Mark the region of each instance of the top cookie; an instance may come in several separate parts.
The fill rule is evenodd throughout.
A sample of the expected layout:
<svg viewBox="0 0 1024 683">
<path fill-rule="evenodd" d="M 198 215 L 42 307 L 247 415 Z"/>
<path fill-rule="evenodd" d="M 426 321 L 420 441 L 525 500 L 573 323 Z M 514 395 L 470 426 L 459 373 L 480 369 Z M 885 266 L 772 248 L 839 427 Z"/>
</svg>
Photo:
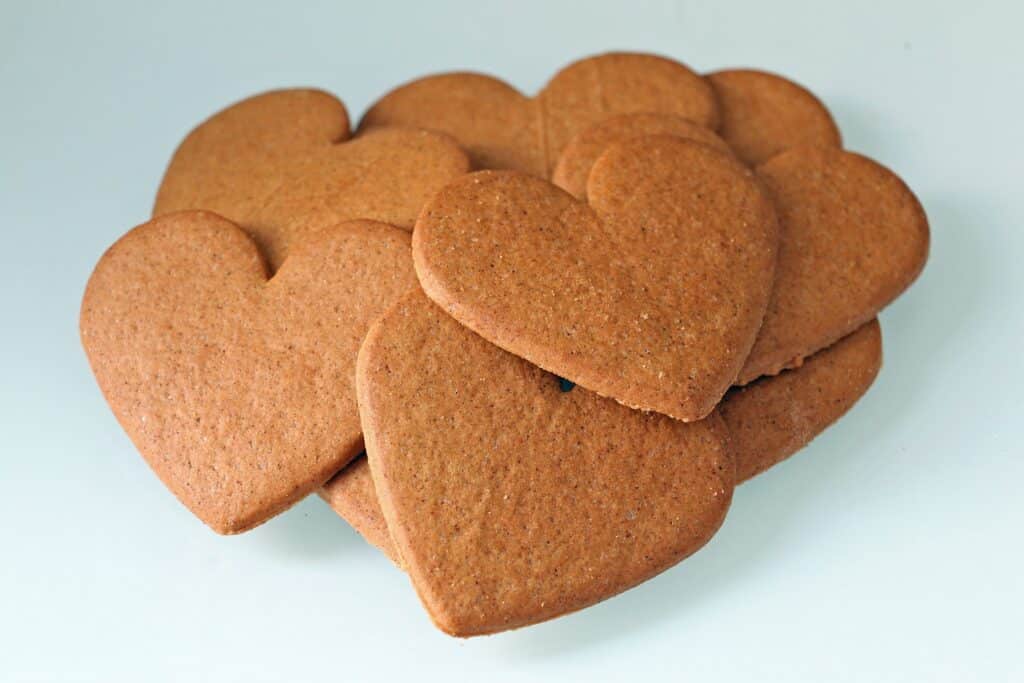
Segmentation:
<svg viewBox="0 0 1024 683">
<path fill-rule="evenodd" d="M 497 345 L 575 383 L 635 408 L 658 411 L 688 422 L 707 416 L 734 380 L 760 326 L 772 285 L 778 235 L 773 205 L 751 172 L 731 157 L 702 145 L 668 136 L 648 136 L 613 145 L 599 158 L 588 179 L 589 206 L 543 180 L 515 172 L 484 171 L 462 177 L 445 188 L 425 206 L 412 237 L 416 273 L 426 293 L 458 320 Z"/>
<path fill-rule="evenodd" d="M 269 92 L 249 98 L 221 111 L 192 131 L 175 152 L 158 192 L 153 216 L 185 209 L 209 209 L 242 225 L 257 240 L 273 271 L 281 265 L 292 243 L 311 231 L 351 219 L 372 219 L 410 230 L 423 203 L 448 182 L 468 170 L 468 159 L 455 143 L 441 134 L 409 129 L 382 129 L 351 139 L 347 113 L 342 102 L 322 91 L 296 89 Z"/>
<path fill-rule="evenodd" d="M 359 126 L 360 132 L 383 125 L 409 125 L 447 133 L 457 140 L 469 153 L 475 169 L 510 169 L 548 178 L 564 145 L 582 129 L 598 121 L 617 114 L 648 112 L 674 114 L 711 129 L 718 124 L 718 106 L 710 85 L 692 70 L 672 60 L 648 54 L 610 53 L 579 60 L 558 72 L 534 98 L 529 98 L 502 81 L 488 76 L 469 73 L 443 74 L 422 78 L 397 88 L 377 101 L 365 114 Z"/>
<path fill-rule="evenodd" d="M 721 122 L 718 132 L 740 159 L 749 165 L 756 165 L 787 149 L 804 145 L 831 147 L 841 147 L 840 132 L 828 110 L 814 94 L 796 83 L 776 74 L 747 69 L 717 71 L 706 76 L 719 102 Z"/>
</svg>

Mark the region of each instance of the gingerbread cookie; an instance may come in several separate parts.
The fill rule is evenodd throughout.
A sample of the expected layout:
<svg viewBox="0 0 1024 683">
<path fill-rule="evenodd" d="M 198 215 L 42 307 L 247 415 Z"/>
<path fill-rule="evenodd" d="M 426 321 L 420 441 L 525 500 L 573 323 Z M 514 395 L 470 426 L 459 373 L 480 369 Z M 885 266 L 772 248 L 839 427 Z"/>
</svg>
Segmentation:
<svg viewBox="0 0 1024 683">
<path fill-rule="evenodd" d="M 256 244 L 239 227 L 214 213 L 190 211 L 167 214 L 133 229 L 112 246 L 96 265 L 83 298 L 80 322 L 82 341 L 99 385 L 119 421 L 146 460 L 172 492 L 201 519 L 219 533 L 237 533 L 253 527 L 315 490 L 361 451 L 362 442 L 354 392 L 354 367 L 358 348 L 370 323 L 415 283 L 407 232 L 377 222 L 356 221 L 313 232 L 292 246 L 289 257 L 271 280 Z"/>
<path fill-rule="evenodd" d="M 919 275 L 928 257 L 929 227 L 923 208 L 908 186 L 890 170 L 863 156 L 835 148 L 801 147 L 778 155 L 756 169 L 758 175 L 772 197 L 779 217 L 780 240 L 776 277 L 770 302 L 755 343 L 737 381 L 740 385 L 800 364 L 802 359 L 859 328 L 904 291 Z"/>
<path fill-rule="evenodd" d="M 702 145 L 667 136 L 648 136 L 613 145 L 601 157 L 589 175 L 589 207 L 545 181 L 521 173 L 486 171 L 464 176 L 443 189 L 424 209 L 414 231 L 413 246 L 417 274 L 426 293 L 458 320 L 497 345 L 575 383 L 635 408 L 654 410 L 689 422 L 708 415 L 737 376 L 760 325 L 772 285 L 777 238 L 776 220 L 771 202 L 751 172 L 734 159 Z"/>
<path fill-rule="evenodd" d="M 780 242 L 772 297 L 753 348 L 736 380 L 740 385 L 800 364 L 803 358 L 831 344 L 867 322 L 908 287 L 919 274 L 928 256 L 929 231 L 926 216 L 913 193 L 894 173 L 865 157 L 836 148 L 806 147 L 785 152 L 755 170 L 772 197 L 779 218 Z M 574 193 L 579 193 L 578 178 L 589 176 L 596 150 L 586 145 L 569 145 L 559 161 L 559 168 L 574 169 L 571 183 L 568 174 L 562 178 Z M 630 139 L 628 126 L 598 126 L 579 137 L 593 139 Z"/>
<path fill-rule="evenodd" d="M 364 131 L 381 126 L 412 126 L 448 133 L 468 151 L 476 169 L 501 169 L 516 170 L 548 178 L 564 145 L 586 126 L 614 115 L 641 112 L 674 114 L 713 129 L 718 123 L 717 101 L 709 84 L 689 68 L 672 60 L 647 54 L 610 53 L 579 60 L 557 73 L 535 98 L 528 98 L 506 83 L 489 76 L 470 73 L 443 74 L 422 78 L 397 88 L 377 101 L 364 116 L 358 130 Z"/>
<path fill-rule="evenodd" d="M 716 417 L 689 425 L 658 414 L 637 412 L 580 388 L 563 393 L 556 378 L 484 341 L 440 310 L 420 292 L 412 292 L 373 325 L 361 349 L 357 366 L 357 390 L 373 480 L 393 540 L 427 611 L 442 630 L 460 636 L 484 634 L 537 622 L 585 607 L 627 589 L 677 563 L 703 545 L 720 526 L 730 502 L 735 472 L 721 421 Z"/>
<path fill-rule="evenodd" d="M 728 429 L 732 454 L 736 464 L 736 483 L 741 483 L 766 470 L 797 452 L 849 410 L 869 388 L 881 367 L 882 352 L 880 327 L 876 319 L 829 347 L 816 353 L 799 368 L 785 371 L 774 377 L 764 377 L 746 386 L 729 390 L 717 409 Z M 401 565 L 378 503 L 367 460 L 362 456 L 325 484 L 321 494 L 334 510 L 397 565 Z"/>
<path fill-rule="evenodd" d="M 584 129 L 567 143 L 558 159 L 552 175 L 552 183 L 580 199 L 586 200 L 586 186 L 590 171 L 600 154 L 611 144 L 647 135 L 671 135 L 704 144 L 726 154 L 732 154 L 729 146 L 711 130 L 680 117 L 667 114 L 642 113 L 617 116 L 603 120 Z"/>
<path fill-rule="evenodd" d="M 274 271 L 284 261 L 290 245 L 312 231 L 352 219 L 374 219 L 410 230 L 423 203 L 446 183 L 468 170 L 468 159 L 453 141 L 439 134 L 409 129 L 381 129 L 350 139 L 348 116 L 341 101 L 318 90 L 281 90 L 254 96 L 223 110 L 193 130 L 176 150 L 159 189 L 153 216 L 185 209 L 205 209 L 214 211 L 242 225 L 256 240 Z"/>
<path fill-rule="evenodd" d="M 706 77 L 713 88 L 719 104 L 721 115 L 719 134 L 730 146 L 741 160 L 750 165 L 757 165 L 790 148 L 806 145 L 833 147 L 841 147 L 841 135 L 830 113 L 818 98 L 805 88 L 779 75 L 748 69 L 716 71 Z"/>
</svg>

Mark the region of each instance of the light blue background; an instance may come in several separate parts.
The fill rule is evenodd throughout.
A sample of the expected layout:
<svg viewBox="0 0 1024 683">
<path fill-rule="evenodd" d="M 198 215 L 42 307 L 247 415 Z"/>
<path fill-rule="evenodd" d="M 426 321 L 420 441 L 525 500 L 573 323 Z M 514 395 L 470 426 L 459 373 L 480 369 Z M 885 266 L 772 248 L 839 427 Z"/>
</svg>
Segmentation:
<svg viewBox="0 0 1024 683">
<path fill-rule="evenodd" d="M 66 3 L 0 1 L 0 557 L 0 680 L 209 681 L 598 679 L 904 681 L 1024 680 L 1022 552 L 1024 264 L 1022 13 L 1013 2 L 706 2 L 328 3 L 292 8 L 250 2 Z M 743 64 L 778 70 L 812 87 L 833 109 L 849 146 L 889 164 L 919 193 L 933 223 L 932 259 L 919 283 L 883 315 L 886 365 L 874 388 L 852 414 L 797 457 L 738 490 L 727 524 L 704 551 L 653 581 L 592 609 L 535 628 L 462 643 L 432 628 L 406 578 L 315 498 L 241 538 L 217 538 L 168 495 L 125 438 L 96 389 L 78 342 L 77 315 L 82 288 L 97 258 L 123 231 L 146 219 L 163 167 L 180 138 L 199 120 L 238 98 L 267 88 L 309 84 L 336 91 L 356 118 L 374 98 L 399 82 L 428 72 L 466 67 L 496 73 L 529 92 L 570 59 L 613 48 L 662 52 L 704 70 Z"/>
</svg>

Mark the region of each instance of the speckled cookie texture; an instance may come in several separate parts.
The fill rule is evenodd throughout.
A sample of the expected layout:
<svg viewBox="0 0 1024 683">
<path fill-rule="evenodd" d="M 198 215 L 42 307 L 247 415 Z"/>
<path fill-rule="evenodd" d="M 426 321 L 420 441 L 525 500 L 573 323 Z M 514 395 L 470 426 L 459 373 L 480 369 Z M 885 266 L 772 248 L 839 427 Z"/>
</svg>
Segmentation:
<svg viewBox="0 0 1024 683">
<path fill-rule="evenodd" d="M 559 156 L 552 174 L 552 183 L 560 187 L 579 199 L 586 199 L 586 186 L 590 171 L 597 159 L 611 144 L 649 135 L 670 135 L 704 144 L 720 152 L 731 154 L 731 148 L 711 130 L 681 117 L 668 114 L 638 113 L 617 116 L 605 119 L 584 129 L 569 141 Z"/>
<path fill-rule="evenodd" d="M 929 251 L 929 227 L 923 208 L 906 184 L 890 170 L 862 155 L 833 148 L 801 147 L 777 155 L 756 170 L 774 202 L 780 223 L 780 240 L 775 282 L 769 305 L 756 341 L 736 381 L 740 384 L 799 365 L 803 358 L 827 346 L 866 323 L 907 288 L 923 269 Z"/>
<path fill-rule="evenodd" d="M 877 320 L 872 320 L 831 346 L 814 354 L 800 367 L 732 389 L 717 409 L 728 428 L 731 447 L 737 463 L 737 484 L 745 481 L 794 454 L 848 411 L 872 384 L 881 366 L 882 358 L 881 330 Z"/>
<path fill-rule="evenodd" d="M 741 483 L 761 473 L 797 452 L 842 416 L 866 393 L 880 369 L 882 358 L 881 331 L 877 320 L 873 320 L 833 345 L 816 353 L 801 366 L 729 391 L 717 408 L 727 427 L 730 447 L 736 466 L 736 484 Z M 359 458 L 326 484 L 321 494 L 334 510 L 393 562 L 401 565 L 378 503 L 367 458 Z"/>
<path fill-rule="evenodd" d="M 912 192 L 894 173 L 868 158 L 833 147 L 799 147 L 781 154 L 757 168 L 757 175 L 773 199 L 779 221 L 780 242 L 772 298 L 751 353 L 736 379 L 740 385 L 800 364 L 805 357 L 835 342 L 872 318 L 911 284 L 923 267 L 928 255 L 929 231 L 926 215 Z M 555 177 L 574 195 L 585 196 L 579 185 L 581 177 L 588 179 L 597 158 L 615 141 L 636 139 L 630 118 L 623 117 L 595 125 L 577 137 L 587 144 L 569 144 L 558 163 L 559 169 L 573 169 Z M 662 126 L 664 134 L 689 139 L 689 129 L 672 127 L 671 119 L 644 116 L 637 119 L 639 128 Z"/>
<path fill-rule="evenodd" d="M 715 72 L 706 77 L 713 89 L 719 104 L 720 120 L 719 134 L 730 146 L 736 155 L 747 164 L 757 165 L 790 148 L 802 146 L 841 147 L 840 132 L 827 108 L 816 96 L 802 86 L 776 74 L 750 69 L 733 69 Z"/>
<path fill-rule="evenodd" d="M 371 322 L 415 284 L 407 232 L 370 220 L 347 222 L 306 235 L 272 278 L 255 243 L 235 224 L 210 212 L 187 211 L 163 215 L 126 233 L 99 261 L 87 285 L 80 316 L 81 338 L 98 383 L 121 425 L 165 485 L 203 521 L 219 533 L 236 533 L 251 528 L 315 490 L 362 450 L 362 441 L 353 383 L 357 350 Z"/>
<path fill-rule="evenodd" d="M 472 73 L 451 73 L 424 77 L 395 89 L 373 104 L 360 122 L 360 132 L 383 125 L 413 126 L 444 132 L 455 138 L 470 154 L 475 169 L 513 169 L 548 179 L 563 146 L 585 127 L 610 116 L 632 113 L 664 113 L 678 115 L 699 125 L 715 128 L 719 118 L 717 101 L 709 83 L 687 67 L 675 61 L 649 54 L 629 53 L 608 53 L 576 61 L 558 72 L 534 98 L 527 97 L 508 84 L 493 77 Z"/>
<path fill-rule="evenodd" d="M 522 626 L 574 611 L 620 592 L 668 568 L 701 547 L 719 527 L 729 506 L 735 473 L 723 425 L 717 417 L 689 425 L 662 415 L 634 411 L 580 388 L 562 393 L 556 378 L 486 342 L 456 322 L 418 292 L 410 293 L 373 325 L 359 354 L 357 387 L 372 475 L 391 537 L 429 614 L 441 629 L 453 635 L 470 636 Z"/>
<path fill-rule="evenodd" d="M 158 192 L 153 215 L 188 209 L 210 209 L 244 227 L 258 243 L 273 270 L 283 262 L 291 245 L 311 231 L 351 219 L 374 219 L 410 230 L 423 203 L 449 181 L 468 170 L 468 158 L 449 137 L 421 130 L 382 128 L 351 139 L 347 113 L 341 101 L 322 91 L 300 89 L 275 91 L 253 96 L 221 111 L 193 130 L 175 151 Z"/>
<path fill-rule="evenodd" d="M 701 419 L 711 411 L 734 380 L 758 332 L 772 286 L 778 229 L 772 203 L 750 171 L 731 157 L 702 145 L 670 136 L 648 136 L 613 145 L 600 156 L 589 177 L 587 205 L 549 183 L 522 173 L 487 171 L 466 175 L 444 188 L 424 209 L 414 231 L 413 246 L 417 274 L 425 292 L 455 318 L 498 346 L 575 383 L 634 408 L 654 410 L 685 421 Z"/>
</svg>

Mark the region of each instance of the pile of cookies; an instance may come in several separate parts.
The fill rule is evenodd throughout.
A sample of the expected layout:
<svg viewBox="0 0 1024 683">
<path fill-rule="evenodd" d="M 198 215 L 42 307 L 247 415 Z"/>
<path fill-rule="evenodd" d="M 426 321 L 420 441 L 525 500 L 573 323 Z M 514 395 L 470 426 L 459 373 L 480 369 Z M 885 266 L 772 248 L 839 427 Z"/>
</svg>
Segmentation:
<svg viewBox="0 0 1024 683">
<path fill-rule="evenodd" d="M 193 130 L 175 152 L 157 195 L 152 219 L 126 233 L 102 256 L 85 290 L 80 319 L 82 341 L 98 383 L 121 425 L 164 484 L 207 525 L 224 535 L 246 531 L 315 492 L 406 572 L 435 624 L 452 635 L 469 636 L 523 626 L 583 608 L 646 580 L 698 550 L 721 526 L 735 486 L 794 453 L 848 410 L 867 390 L 882 363 L 878 312 L 908 287 L 925 265 L 930 231 L 920 203 L 897 175 L 870 159 L 842 149 L 839 131 L 822 102 L 799 85 L 769 73 L 738 69 L 701 76 L 680 63 L 653 55 L 616 53 L 586 58 L 563 69 L 532 99 L 496 78 L 468 73 L 434 75 L 400 86 L 374 103 L 353 134 L 343 103 L 321 90 L 284 90 L 255 95 L 216 114 Z"/>
</svg>

